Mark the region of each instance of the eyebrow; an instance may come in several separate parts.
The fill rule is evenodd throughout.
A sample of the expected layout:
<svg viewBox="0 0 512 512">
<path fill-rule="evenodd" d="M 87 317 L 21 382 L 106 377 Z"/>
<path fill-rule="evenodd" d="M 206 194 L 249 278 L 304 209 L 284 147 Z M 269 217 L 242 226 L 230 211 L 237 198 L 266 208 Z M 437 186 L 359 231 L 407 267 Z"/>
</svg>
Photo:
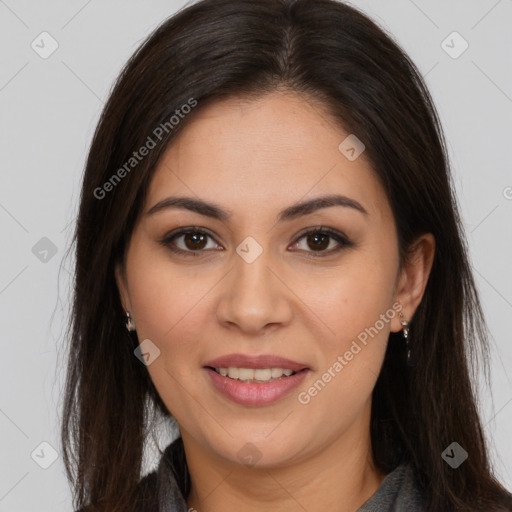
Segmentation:
<svg viewBox="0 0 512 512">
<path fill-rule="evenodd" d="M 353 209 L 365 215 L 369 215 L 367 211 L 360 203 L 353 199 L 340 195 L 328 195 L 292 205 L 279 213 L 278 218 L 279 222 L 286 221 L 290 221 L 302 216 L 310 214 L 320 209 L 336 206 L 340 206 Z M 232 217 L 232 212 L 224 209 L 214 203 L 208 202 L 190 197 L 169 197 L 160 201 L 150 208 L 146 215 L 152 215 L 163 210 L 172 208 L 179 209 L 185 209 L 199 214 L 205 216 L 220 220 L 225 221 Z"/>
</svg>

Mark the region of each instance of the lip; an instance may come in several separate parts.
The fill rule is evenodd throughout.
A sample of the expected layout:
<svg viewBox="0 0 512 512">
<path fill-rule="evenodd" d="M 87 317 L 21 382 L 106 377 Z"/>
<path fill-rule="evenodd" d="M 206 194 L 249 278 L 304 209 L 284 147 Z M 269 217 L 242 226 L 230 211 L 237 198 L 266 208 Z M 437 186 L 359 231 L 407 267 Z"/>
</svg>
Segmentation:
<svg viewBox="0 0 512 512">
<path fill-rule="evenodd" d="M 216 389 L 227 398 L 239 404 L 253 406 L 261 406 L 273 403 L 286 396 L 304 380 L 311 369 L 305 364 L 275 355 L 268 355 L 248 356 L 244 354 L 231 354 L 206 362 L 204 368 Z M 261 383 L 244 382 L 220 375 L 212 368 L 228 368 L 235 367 L 258 369 L 258 368 L 277 368 L 290 369 L 298 373 L 277 379 L 271 382 Z"/>
<path fill-rule="evenodd" d="M 222 356 L 213 360 L 209 361 L 204 364 L 204 367 L 223 368 L 233 367 L 257 369 L 260 368 L 278 368 L 289 369 L 298 372 L 304 369 L 309 369 L 308 365 L 275 355 L 266 354 L 254 356 L 250 356 L 243 354 L 229 354 L 231 355 Z"/>
<path fill-rule="evenodd" d="M 208 374 L 215 388 L 227 398 L 241 405 L 256 406 L 261 406 L 273 403 L 279 400 L 287 395 L 303 381 L 309 372 L 309 369 L 304 369 L 290 376 L 277 379 L 271 382 L 263 383 L 253 383 L 236 380 L 221 375 L 211 368 L 205 367 L 204 369 Z"/>
</svg>

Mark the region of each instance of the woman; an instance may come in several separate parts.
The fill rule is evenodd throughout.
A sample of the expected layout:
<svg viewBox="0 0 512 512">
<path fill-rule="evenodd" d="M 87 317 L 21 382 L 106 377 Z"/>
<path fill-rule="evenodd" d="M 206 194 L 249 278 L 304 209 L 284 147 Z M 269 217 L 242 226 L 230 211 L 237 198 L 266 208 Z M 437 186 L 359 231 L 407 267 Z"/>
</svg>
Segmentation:
<svg viewBox="0 0 512 512">
<path fill-rule="evenodd" d="M 124 511 L 302 510 L 371 511 L 512 511 L 512 498 L 493 476 L 470 377 L 471 354 L 478 348 L 486 357 L 487 339 L 451 181 L 442 130 L 432 100 L 415 66 L 393 40 L 358 10 L 333 0 L 201 1 L 187 7 L 161 25 L 130 59 L 115 85 L 96 130 L 86 166 L 77 225 L 75 293 L 62 436 L 66 466 L 79 510 Z M 142 453 L 158 414 L 176 422 L 180 436 L 162 452 L 157 470 L 141 478 Z"/>
</svg>

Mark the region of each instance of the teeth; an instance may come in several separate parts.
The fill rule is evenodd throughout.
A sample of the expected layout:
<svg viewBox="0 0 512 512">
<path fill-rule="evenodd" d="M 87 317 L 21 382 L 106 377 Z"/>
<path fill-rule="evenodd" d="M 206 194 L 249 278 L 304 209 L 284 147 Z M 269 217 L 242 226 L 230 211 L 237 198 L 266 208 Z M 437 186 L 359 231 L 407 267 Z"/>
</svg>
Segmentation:
<svg viewBox="0 0 512 512">
<path fill-rule="evenodd" d="M 268 368 L 266 369 L 255 369 L 253 373 L 255 377 L 250 377 L 248 378 L 253 378 L 260 381 L 267 381 L 271 379 L 272 377 L 272 370 Z M 240 378 L 242 378 L 242 374 L 240 374 Z"/>
<path fill-rule="evenodd" d="M 252 381 L 254 380 L 262 382 L 266 382 L 286 376 L 293 375 L 294 371 L 290 369 L 276 368 L 252 369 L 246 368 L 228 367 L 230 368 L 215 368 L 216 371 L 223 376 L 227 376 L 232 379 L 244 381 Z"/>
<path fill-rule="evenodd" d="M 258 370 L 249 369 L 243 368 L 239 368 L 238 371 L 238 379 L 244 381 L 251 380 L 255 378 L 255 375 Z M 263 379 L 259 379 L 257 380 L 261 380 Z"/>
<path fill-rule="evenodd" d="M 280 368 L 272 368 L 271 370 L 271 374 L 272 378 L 277 378 L 282 376 L 282 369 Z"/>
</svg>

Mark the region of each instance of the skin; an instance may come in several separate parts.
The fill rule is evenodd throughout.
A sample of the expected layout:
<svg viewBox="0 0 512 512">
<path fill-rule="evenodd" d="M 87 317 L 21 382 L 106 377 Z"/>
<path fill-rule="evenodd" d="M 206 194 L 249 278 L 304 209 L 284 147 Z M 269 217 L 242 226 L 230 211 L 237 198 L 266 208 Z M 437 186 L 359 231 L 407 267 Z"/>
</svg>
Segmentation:
<svg viewBox="0 0 512 512">
<path fill-rule="evenodd" d="M 405 319 L 410 320 L 421 301 L 433 260 L 435 241 L 430 233 L 417 239 L 412 259 L 399 271 L 396 227 L 387 198 L 364 154 L 350 162 L 337 148 L 347 135 L 317 103 L 282 90 L 250 101 L 236 98 L 214 102 L 194 112 L 188 124 L 163 155 L 152 179 L 142 214 L 134 229 L 123 266 L 116 267 L 116 278 L 123 307 L 131 313 L 140 340 L 151 339 L 161 353 L 147 368 L 162 399 L 179 424 L 192 482 L 187 504 L 200 512 L 217 511 L 354 511 L 373 495 L 386 475 L 376 469 L 371 458 L 370 421 L 371 395 L 383 361 L 389 332 L 403 329 L 396 314 L 308 404 L 298 402 L 298 393 L 309 389 L 350 347 L 355 338 L 399 300 Z M 249 354 L 274 354 L 305 363 L 311 370 L 300 387 L 271 405 L 246 407 L 228 400 L 213 387 L 202 365 L 215 357 L 238 352 Z M 357 201 L 368 211 L 367 216 L 349 207 L 332 206 L 289 221 L 277 222 L 278 213 L 293 203 L 338 192 Z M 146 214 L 158 201 L 178 194 L 212 202 L 233 213 L 231 218 L 223 222 L 185 209 L 164 209 L 151 215 Z M 174 240 L 174 245 L 197 256 L 177 255 L 159 242 L 172 230 L 196 225 L 212 234 L 201 244 L 183 235 Z M 321 225 L 343 233 L 355 245 L 347 247 L 328 237 L 319 251 L 310 237 L 300 237 L 304 231 Z M 264 251 L 249 264 L 235 250 L 247 236 L 253 237 Z M 259 459 L 251 468 L 243 464 L 237 453 L 249 442 L 257 447 Z"/>
</svg>

